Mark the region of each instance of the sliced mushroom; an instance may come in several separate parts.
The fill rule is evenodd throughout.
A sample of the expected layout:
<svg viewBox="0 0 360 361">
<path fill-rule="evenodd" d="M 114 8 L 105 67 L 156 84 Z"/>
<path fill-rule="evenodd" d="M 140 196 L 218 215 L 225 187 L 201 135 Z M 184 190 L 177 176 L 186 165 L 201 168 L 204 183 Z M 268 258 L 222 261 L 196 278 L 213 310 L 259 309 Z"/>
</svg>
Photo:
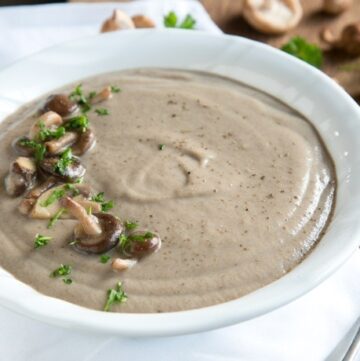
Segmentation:
<svg viewBox="0 0 360 361">
<path fill-rule="evenodd" d="M 95 134 L 93 130 L 89 128 L 84 132 L 78 134 L 78 138 L 76 142 L 72 147 L 72 151 L 74 155 L 79 156 L 83 155 L 84 154 L 88 151 L 95 145 L 96 141 Z"/>
<path fill-rule="evenodd" d="M 71 161 L 65 168 L 61 175 L 57 169 L 58 162 L 61 160 L 60 156 L 53 156 L 43 159 L 39 164 L 41 171 L 45 173 L 56 177 L 60 179 L 65 182 L 73 183 L 77 181 L 83 177 L 86 171 L 85 167 L 82 164 L 79 158 L 73 156 Z"/>
<path fill-rule="evenodd" d="M 117 258 L 112 262 L 111 266 L 114 271 L 119 272 L 120 272 L 133 267 L 137 262 L 137 260 L 129 259 L 125 259 Z"/>
<path fill-rule="evenodd" d="M 101 29 L 101 33 L 115 31 L 125 29 L 132 29 L 136 28 L 131 18 L 124 12 L 118 9 L 116 9 L 115 11 L 114 9 L 112 16 L 103 23 Z"/>
<path fill-rule="evenodd" d="M 43 123 L 46 128 L 56 128 L 62 124 L 63 122 L 62 118 L 58 113 L 51 111 L 49 111 L 40 116 L 32 126 L 30 129 L 29 135 L 29 139 L 35 139 L 37 136 L 40 130 L 40 124 Z"/>
<path fill-rule="evenodd" d="M 153 28 L 156 26 L 154 21 L 150 18 L 144 15 L 136 15 L 131 18 L 136 28 Z"/>
<path fill-rule="evenodd" d="M 34 153 L 34 149 L 28 146 L 23 145 L 24 140 L 25 141 L 29 141 L 30 139 L 27 137 L 19 137 L 14 140 L 12 144 L 12 147 L 18 155 L 27 157 L 31 157 Z"/>
<path fill-rule="evenodd" d="M 5 188 L 8 194 L 12 196 L 18 196 L 22 194 L 33 186 L 36 180 L 36 167 L 35 163 L 32 159 L 25 157 L 19 157 L 11 164 L 9 172 L 5 179 Z"/>
<path fill-rule="evenodd" d="M 146 256 L 159 250 L 161 246 L 161 238 L 156 234 L 152 232 L 139 230 L 132 233 L 126 236 L 126 242 L 120 245 L 119 249 L 122 256 L 127 258 L 131 258 L 140 259 Z"/>
<path fill-rule="evenodd" d="M 329 14 L 334 15 L 340 14 L 350 8 L 352 4 L 353 0 L 324 0 L 323 5 L 323 11 Z"/>
<path fill-rule="evenodd" d="M 325 42 L 329 44 L 332 48 L 339 49 L 344 51 L 350 55 L 356 56 L 360 55 L 360 22 L 352 24 L 350 24 L 344 27 L 341 33 L 340 37 L 336 38 L 330 29 L 326 28 L 322 33 L 322 37 Z"/>
<path fill-rule="evenodd" d="M 74 132 L 66 132 L 62 137 L 45 142 L 45 146 L 48 153 L 48 154 L 52 155 L 56 155 L 61 153 L 69 147 L 76 143 L 79 137 L 78 133 Z"/>
<path fill-rule="evenodd" d="M 63 197 L 70 197 L 79 204 L 87 210 L 91 210 L 91 212 L 101 212 L 101 204 L 90 199 L 89 193 L 86 186 L 79 184 L 73 184 L 71 188 L 66 185 L 62 184 L 51 188 L 42 193 L 42 194 L 34 200 L 31 212 L 28 212 L 31 218 L 40 219 L 49 219 L 53 217 L 63 207 L 62 200 Z M 52 204 L 46 204 L 47 200 L 50 199 L 53 194 L 57 194 L 58 198 L 53 200 Z M 71 214 L 67 213 L 62 214 L 62 218 L 71 218 Z"/>
<path fill-rule="evenodd" d="M 21 202 L 18 207 L 18 209 L 22 214 L 27 215 L 29 214 L 36 202 L 39 197 L 50 188 L 55 186 L 56 185 L 58 181 L 53 177 L 49 177 L 46 181 L 37 186 L 31 190 Z"/>
<path fill-rule="evenodd" d="M 244 18 L 256 29 L 261 32 L 268 34 L 282 34 L 295 27 L 300 22 L 303 13 L 301 5 L 299 0 L 245 0 L 243 11 Z"/>
<path fill-rule="evenodd" d="M 90 101 L 91 104 L 93 105 L 107 100 L 111 98 L 112 96 L 112 91 L 110 86 L 107 86 L 95 95 Z"/>
<path fill-rule="evenodd" d="M 70 115 L 75 112 L 78 108 L 77 104 L 70 99 L 66 94 L 55 94 L 50 96 L 49 96 L 44 106 L 44 110 L 47 111 L 52 111 L 58 114 L 62 117 L 66 117 Z"/>
<path fill-rule="evenodd" d="M 88 214 L 85 208 L 80 205 L 79 203 L 68 197 L 64 197 L 62 202 L 63 206 L 75 217 L 79 220 L 79 224 L 74 228 L 74 241 L 73 246 L 77 251 L 93 254 L 101 254 L 106 252 L 113 248 L 118 244 L 120 235 L 123 229 L 123 228 L 119 219 L 108 213 L 102 213 Z"/>
</svg>

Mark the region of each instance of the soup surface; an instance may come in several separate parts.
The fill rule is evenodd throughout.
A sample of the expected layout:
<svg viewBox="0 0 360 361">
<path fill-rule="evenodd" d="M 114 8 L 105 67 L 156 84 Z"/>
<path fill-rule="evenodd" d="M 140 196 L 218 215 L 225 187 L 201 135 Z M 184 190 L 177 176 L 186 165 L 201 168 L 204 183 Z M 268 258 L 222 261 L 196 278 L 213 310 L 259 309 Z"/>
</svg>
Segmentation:
<svg viewBox="0 0 360 361">
<path fill-rule="evenodd" d="M 68 245 L 77 221 L 72 219 L 60 219 L 48 230 L 46 221 L 25 216 L 19 212 L 18 206 L 23 196 L 11 198 L 2 187 L 0 197 L 0 225 L 1 239 L 0 265 L 19 279 L 42 293 L 97 310 L 103 309 L 107 296 L 107 291 L 121 281 L 128 298 L 126 303 L 114 304 L 111 310 L 118 312 L 155 312 L 176 311 L 203 307 L 235 299 L 279 279 L 302 261 L 321 238 L 329 221 L 334 203 L 335 173 L 332 161 L 315 129 L 306 119 L 267 95 L 231 80 L 203 73 L 154 69 L 141 69 L 102 75 L 82 81 L 84 92 L 98 91 L 108 84 L 122 89 L 100 107 L 107 109 L 102 115 L 90 110 L 87 114 L 97 140 L 96 146 L 80 159 L 87 170 L 83 181 L 98 192 L 105 192 L 105 198 L 114 200 L 114 208 L 108 211 L 124 220 L 136 221 L 141 229 L 151 230 L 160 235 L 163 244 L 158 251 L 142 259 L 133 267 L 121 272 L 113 272 L 110 260 L 118 257 L 117 247 L 106 253 L 112 258 L 106 263 L 100 262 L 99 256 L 80 253 Z M 0 124 L 0 168 L 4 177 L 16 157 L 12 145 L 14 139 L 28 133 L 39 107 L 40 100 L 22 108 Z M 71 285 L 49 275 L 61 264 L 72 266 Z M 36 234 L 52 237 L 46 246 L 34 249 L 34 238 Z M 60 92 L 69 94 L 77 84 L 64 87 Z"/>
</svg>

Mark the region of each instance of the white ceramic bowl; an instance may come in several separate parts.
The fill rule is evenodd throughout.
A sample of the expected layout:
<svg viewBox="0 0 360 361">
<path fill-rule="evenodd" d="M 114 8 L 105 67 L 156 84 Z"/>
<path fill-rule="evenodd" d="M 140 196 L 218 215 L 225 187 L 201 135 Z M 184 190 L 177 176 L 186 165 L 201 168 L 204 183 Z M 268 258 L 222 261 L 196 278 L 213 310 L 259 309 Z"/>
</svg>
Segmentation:
<svg viewBox="0 0 360 361">
<path fill-rule="evenodd" d="M 0 304 L 19 313 L 53 324 L 74 328 L 132 336 L 147 336 L 170 335 L 197 332 L 221 327 L 250 319 L 275 309 L 302 295 L 317 285 L 343 264 L 357 247 L 360 235 L 360 107 L 333 81 L 316 69 L 282 52 L 265 45 L 242 38 L 188 31 L 141 31 L 135 30 L 108 34 L 68 43 L 48 49 L 19 62 L 0 72 L 0 120 L 17 109 L 21 105 L 51 90 L 73 81 L 96 74 L 122 69 L 141 67 L 163 67 L 201 70 L 219 74 L 239 80 L 274 96 L 306 116 L 315 125 L 325 142 L 336 164 L 338 183 L 337 202 L 333 220 L 324 237 L 309 257 L 291 272 L 279 280 L 240 299 L 206 308 L 181 312 L 157 314 L 116 314 L 91 310 L 40 294 L 0 269 Z"/>
</svg>

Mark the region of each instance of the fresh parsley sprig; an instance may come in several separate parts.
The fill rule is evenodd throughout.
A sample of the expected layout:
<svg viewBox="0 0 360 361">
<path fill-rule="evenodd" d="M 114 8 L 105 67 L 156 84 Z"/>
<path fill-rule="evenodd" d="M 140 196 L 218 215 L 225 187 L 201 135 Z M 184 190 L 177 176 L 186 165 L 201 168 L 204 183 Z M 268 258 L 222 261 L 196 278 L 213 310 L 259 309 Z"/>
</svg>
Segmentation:
<svg viewBox="0 0 360 361">
<path fill-rule="evenodd" d="M 44 159 L 46 152 L 46 148 L 44 145 L 33 140 L 27 139 L 26 138 L 20 140 L 20 145 L 23 146 L 30 148 L 32 148 L 34 151 L 34 156 L 35 160 L 38 164 L 40 162 Z"/>
<path fill-rule="evenodd" d="M 50 220 L 47 227 L 48 229 L 52 228 L 61 216 L 66 210 L 65 208 L 60 208 L 56 213 Z"/>
<path fill-rule="evenodd" d="M 109 289 L 107 293 L 107 299 L 106 303 L 104 307 L 104 311 L 108 312 L 113 305 L 116 304 L 126 303 L 128 297 L 122 287 L 122 283 L 120 282 L 119 281 L 114 289 Z"/>
<path fill-rule="evenodd" d="M 174 11 L 170 11 L 167 15 L 164 16 L 164 26 L 168 28 L 190 29 L 194 29 L 196 24 L 196 20 L 189 14 L 187 14 L 185 18 L 179 24 L 179 20 L 177 15 Z"/>
<path fill-rule="evenodd" d="M 66 130 L 70 131 L 73 130 L 83 132 L 85 132 L 89 126 L 89 121 L 88 117 L 84 114 L 81 115 L 73 117 L 66 122 L 64 126 Z"/>
<path fill-rule="evenodd" d="M 294 36 L 289 42 L 282 46 L 281 50 L 302 60 L 318 68 L 322 67 L 323 60 L 323 56 L 322 51 L 317 45 L 309 43 L 303 38 L 299 36 Z"/>
<path fill-rule="evenodd" d="M 73 161 L 72 151 L 71 148 L 67 148 L 61 155 L 60 158 L 57 162 L 54 167 L 54 170 L 61 175 L 64 175 L 66 171 L 66 170 Z"/>
<path fill-rule="evenodd" d="M 35 249 L 43 247 L 47 245 L 48 243 L 52 238 L 53 237 L 48 236 L 44 236 L 40 234 L 36 234 L 34 241 L 34 247 Z"/>
<path fill-rule="evenodd" d="M 92 200 L 96 202 L 101 203 L 101 206 L 102 212 L 107 212 L 114 207 L 114 203 L 112 200 L 108 201 L 105 201 L 104 192 L 101 192 L 91 198 Z"/>
<path fill-rule="evenodd" d="M 52 278 L 55 278 L 67 276 L 71 274 L 72 268 L 70 265 L 65 264 L 61 264 L 59 268 L 55 269 L 50 275 Z"/>
</svg>

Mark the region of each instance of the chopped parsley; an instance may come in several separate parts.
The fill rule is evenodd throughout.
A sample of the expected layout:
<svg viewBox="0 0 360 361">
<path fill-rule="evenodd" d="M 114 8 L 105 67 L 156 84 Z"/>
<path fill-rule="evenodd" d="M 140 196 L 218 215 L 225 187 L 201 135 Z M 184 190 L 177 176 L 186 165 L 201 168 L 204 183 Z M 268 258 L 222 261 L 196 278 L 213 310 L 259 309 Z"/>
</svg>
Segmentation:
<svg viewBox="0 0 360 361">
<path fill-rule="evenodd" d="M 38 140 L 41 142 L 52 139 L 58 139 L 64 135 L 66 131 L 64 127 L 59 127 L 55 130 L 51 130 L 45 127 L 44 121 L 40 120 L 39 122 L 39 126 L 40 130 L 38 134 L 37 135 Z"/>
<path fill-rule="evenodd" d="M 106 264 L 110 259 L 111 257 L 108 255 L 101 255 L 99 259 L 100 263 Z"/>
<path fill-rule="evenodd" d="M 137 222 L 125 221 L 125 223 L 124 224 L 127 231 L 133 230 L 138 227 L 138 223 Z"/>
<path fill-rule="evenodd" d="M 127 295 L 124 291 L 122 287 L 122 283 L 118 282 L 115 288 L 116 289 L 109 289 L 107 293 L 107 299 L 106 303 L 104 307 L 104 311 L 109 312 L 112 305 L 117 304 L 125 303 L 127 300 Z"/>
<path fill-rule="evenodd" d="M 94 202 L 101 203 L 101 208 L 102 212 L 107 212 L 114 207 L 114 202 L 111 200 L 106 202 L 104 196 L 104 192 L 101 192 L 91 198 Z"/>
<path fill-rule="evenodd" d="M 282 46 L 281 50 L 302 60 L 318 68 L 322 67 L 323 60 L 323 56 L 322 51 L 317 45 L 309 43 L 303 38 L 299 36 L 294 36 L 289 42 Z"/>
<path fill-rule="evenodd" d="M 100 116 L 105 116 L 110 114 L 108 110 L 109 109 L 103 108 L 98 108 L 94 110 L 96 111 L 95 112 Z"/>
<path fill-rule="evenodd" d="M 132 241 L 143 242 L 147 240 L 152 239 L 154 236 L 154 234 L 150 232 L 147 232 L 143 234 L 132 234 L 127 236 L 128 240 L 128 241 Z"/>
<path fill-rule="evenodd" d="M 59 210 L 50 220 L 47 227 L 49 229 L 53 227 L 54 225 L 58 220 L 61 216 L 66 210 L 65 208 L 60 208 Z"/>
<path fill-rule="evenodd" d="M 64 278 L 63 281 L 66 285 L 68 285 L 72 284 L 73 280 L 70 278 Z"/>
<path fill-rule="evenodd" d="M 69 97 L 70 99 L 78 104 L 82 111 L 83 112 L 85 113 L 91 109 L 91 105 L 89 102 L 89 100 L 85 95 L 82 88 L 82 84 L 80 84 L 70 93 Z"/>
<path fill-rule="evenodd" d="M 66 130 L 74 130 L 78 131 L 85 132 L 86 130 L 89 126 L 89 121 L 88 117 L 84 114 L 78 116 L 70 118 L 64 125 Z"/>
<path fill-rule="evenodd" d="M 72 268 L 70 265 L 62 264 L 61 263 L 60 267 L 53 271 L 50 275 L 50 276 L 54 278 L 63 277 L 67 276 L 71 274 Z"/>
<path fill-rule="evenodd" d="M 63 197 L 67 192 L 71 192 L 72 197 L 73 197 L 79 194 L 81 192 L 72 184 L 65 184 L 62 188 L 54 190 L 45 201 L 43 201 L 40 205 L 43 207 L 47 207 Z"/>
<path fill-rule="evenodd" d="M 66 170 L 73 161 L 72 152 L 71 148 L 67 148 L 61 155 L 60 158 L 57 162 L 54 167 L 54 170 L 61 175 L 64 175 L 66 171 Z"/>
<path fill-rule="evenodd" d="M 121 88 L 113 85 L 111 85 L 111 92 L 113 93 L 117 93 L 121 92 Z"/>
<path fill-rule="evenodd" d="M 179 23 L 177 14 L 173 11 L 172 11 L 165 15 L 164 18 L 164 26 L 168 28 L 190 29 L 194 29 L 196 24 L 196 20 L 189 14 L 184 18 L 182 22 Z"/>
<path fill-rule="evenodd" d="M 158 145 L 159 150 L 163 150 L 165 147 L 165 145 L 163 144 L 159 144 L 159 147 Z"/>
<path fill-rule="evenodd" d="M 42 161 L 43 160 L 46 153 L 46 149 L 44 145 L 33 140 L 30 140 L 25 138 L 20 140 L 20 145 L 34 149 L 34 157 L 36 162 L 38 163 Z"/>
<path fill-rule="evenodd" d="M 35 249 L 40 248 L 47 245 L 48 243 L 52 238 L 53 237 L 45 236 L 44 236 L 40 234 L 36 234 L 34 241 L 34 247 Z"/>
</svg>

